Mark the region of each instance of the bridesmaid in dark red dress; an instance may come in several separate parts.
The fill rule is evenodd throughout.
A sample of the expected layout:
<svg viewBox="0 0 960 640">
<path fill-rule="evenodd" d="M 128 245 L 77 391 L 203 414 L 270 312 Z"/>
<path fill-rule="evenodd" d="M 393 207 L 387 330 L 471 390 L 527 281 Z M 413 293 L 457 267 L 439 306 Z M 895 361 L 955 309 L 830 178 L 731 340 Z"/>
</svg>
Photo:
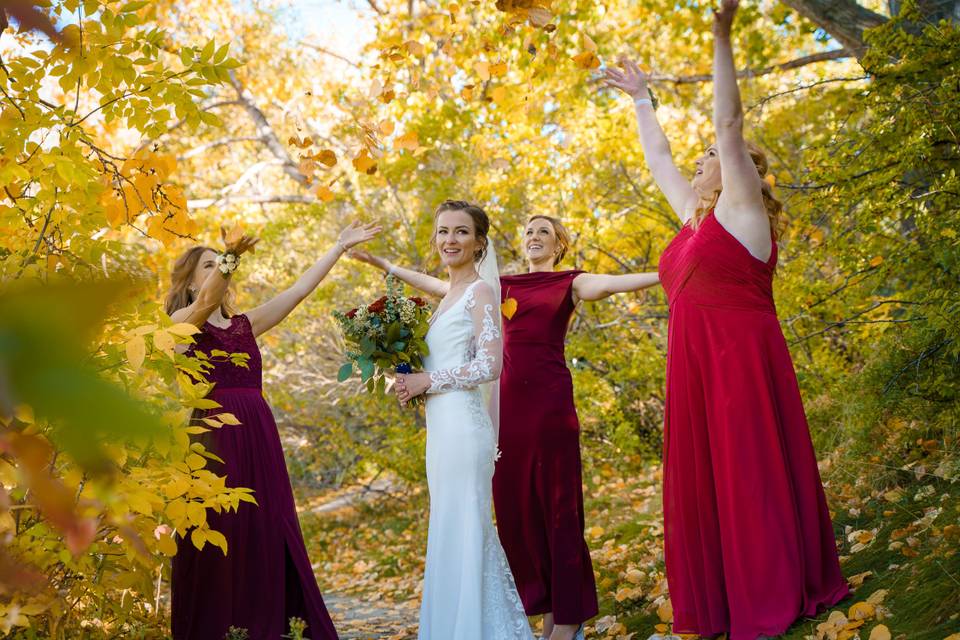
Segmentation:
<svg viewBox="0 0 960 640">
<path fill-rule="evenodd" d="M 262 394 L 261 357 L 255 338 L 280 322 L 316 287 L 346 249 L 373 236 L 379 228 L 351 225 L 341 233 L 336 245 L 303 274 L 294 285 L 266 303 L 244 314 L 234 315 L 230 311 L 228 284 L 241 255 L 257 242 L 247 236 L 228 244 L 223 255 L 205 246 L 192 247 L 175 264 L 165 308 L 174 321 L 190 323 L 202 328 L 188 351 L 246 353 L 249 357 L 246 368 L 219 361 L 207 377 L 216 384 L 210 396 L 222 406 L 209 413 L 231 412 L 242 424 L 215 429 L 203 434 L 205 447 L 223 460 L 223 465 L 210 460 L 210 470 L 225 477 L 228 486 L 252 488 L 257 505 L 241 502 L 237 512 L 206 512 L 209 525 L 227 538 L 228 554 L 209 544 L 198 551 L 189 536 L 179 537 L 172 570 L 172 630 L 174 640 L 222 640 L 231 626 L 246 629 L 251 640 L 278 640 L 288 632 L 288 620 L 295 616 L 307 622 L 306 637 L 316 640 L 332 640 L 338 637 L 324 605 L 307 553 L 297 517 L 293 494 L 274 417 Z"/>
<path fill-rule="evenodd" d="M 766 180 L 767 162 L 761 150 L 743 139 L 741 107 L 729 34 L 738 1 L 724 0 L 715 17 L 715 124 L 718 141 L 698 160 L 694 180 L 687 184 L 675 166 L 647 94 L 647 75 L 631 62 L 623 62 L 624 71 L 607 70 L 608 83 L 634 96 L 644 152 L 656 182 L 686 224 L 660 257 L 660 275 L 670 303 L 664 445 L 664 502 L 666 571 L 677 632 L 713 636 L 728 632 L 731 640 L 746 640 L 781 635 L 796 619 L 837 603 L 849 593 L 840 571 L 833 532 L 792 362 L 778 319 L 772 294 L 781 208 Z"/>
<path fill-rule="evenodd" d="M 573 311 L 580 300 L 598 300 L 616 293 L 640 290 L 658 284 L 658 273 L 614 275 L 589 274 L 579 270 L 553 271 L 570 247 L 570 235 L 559 221 L 547 216 L 532 216 L 524 230 L 523 247 L 529 270 L 526 274 L 502 276 L 504 359 L 500 382 L 499 458 L 492 482 L 498 532 L 527 615 L 544 615 L 543 635 L 552 640 L 568 640 L 582 636 L 582 623 L 599 613 L 591 558 L 584 537 L 584 519 L 578 422 L 573 395 L 572 381 L 564 355 L 565 337 Z M 448 283 L 419 272 L 393 265 L 387 260 L 362 252 L 351 252 L 354 257 L 393 274 L 418 289 L 442 297 Z"/>
</svg>

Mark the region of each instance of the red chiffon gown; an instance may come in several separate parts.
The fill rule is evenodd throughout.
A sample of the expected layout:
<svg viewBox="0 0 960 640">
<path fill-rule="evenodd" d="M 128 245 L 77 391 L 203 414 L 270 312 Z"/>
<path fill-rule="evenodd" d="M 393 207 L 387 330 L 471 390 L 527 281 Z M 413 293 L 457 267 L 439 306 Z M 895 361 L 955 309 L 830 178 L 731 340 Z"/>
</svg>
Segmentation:
<svg viewBox="0 0 960 640">
<path fill-rule="evenodd" d="M 225 330 L 206 322 L 193 348 L 209 355 L 212 350 L 249 354 L 248 369 L 220 362 L 207 378 L 216 384 L 211 397 L 223 406 L 209 413 L 231 412 L 242 424 L 222 427 L 203 434 L 207 448 L 224 460 L 222 465 L 211 460 L 208 467 L 219 475 L 226 475 L 226 485 L 252 488 L 258 505 L 241 502 L 237 512 L 216 513 L 209 509 L 206 516 L 212 528 L 224 534 L 228 542 L 228 554 L 209 544 L 199 552 L 188 538 L 178 539 L 178 551 L 172 562 L 172 631 L 174 640 L 222 640 L 231 626 L 247 629 L 250 640 L 279 640 L 287 631 L 288 618 L 296 616 L 308 622 L 306 637 L 316 640 L 330 640 L 338 638 L 322 598 L 307 555 L 296 512 L 293 494 L 274 417 L 262 394 L 261 357 L 247 316 L 237 314 Z"/>
<path fill-rule="evenodd" d="M 686 225 L 661 255 L 659 271 L 670 305 L 667 366 L 663 480 L 666 570 L 676 632 L 710 635 L 728 632 L 731 640 L 748 640 L 781 634 L 799 617 L 812 615 L 846 597 L 849 588 L 840 571 L 832 526 L 790 355 L 776 315 L 771 287 L 778 250 L 765 263 L 754 257 L 711 213 L 696 230 Z"/>
<path fill-rule="evenodd" d="M 504 353 L 500 385 L 500 411 L 499 444 L 502 454 L 493 474 L 493 493 L 499 536 L 528 616 L 552 612 L 556 623 L 576 625 L 597 615 L 598 609 L 595 581 L 589 551 L 585 542 L 578 421 L 573 398 L 572 378 L 564 360 L 564 340 L 574 307 L 571 289 L 573 280 L 582 271 L 565 271 L 502 276 L 501 297 L 517 299 L 517 310 L 511 319 L 503 317 Z"/>
</svg>

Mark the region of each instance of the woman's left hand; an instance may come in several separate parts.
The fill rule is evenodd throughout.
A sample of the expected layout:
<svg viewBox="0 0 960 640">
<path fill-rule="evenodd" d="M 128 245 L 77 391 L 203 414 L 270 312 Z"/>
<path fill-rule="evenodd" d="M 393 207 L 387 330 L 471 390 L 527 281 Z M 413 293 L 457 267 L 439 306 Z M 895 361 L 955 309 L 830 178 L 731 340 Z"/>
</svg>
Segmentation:
<svg viewBox="0 0 960 640">
<path fill-rule="evenodd" d="M 426 392 L 431 387 L 431 382 L 429 373 L 423 372 L 408 374 L 399 374 L 396 379 L 395 386 L 395 391 L 402 405 L 404 405 L 414 398 Z"/>
<path fill-rule="evenodd" d="M 713 32 L 715 36 L 728 36 L 731 32 L 733 21 L 739 5 L 739 0 L 721 0 L 720 4 L 720 8 L 714 11 Z"/>
<path fill-rule="evenodd" d="M 362 225 L 357 221 L 353 221 L 345 228 L 341 232 L 338 239 L 338 243 L 345 251 L 356 245 L 369 240 L 377 235 L 383 229 L 380 225 L 373 223 Z"/>
</svg>

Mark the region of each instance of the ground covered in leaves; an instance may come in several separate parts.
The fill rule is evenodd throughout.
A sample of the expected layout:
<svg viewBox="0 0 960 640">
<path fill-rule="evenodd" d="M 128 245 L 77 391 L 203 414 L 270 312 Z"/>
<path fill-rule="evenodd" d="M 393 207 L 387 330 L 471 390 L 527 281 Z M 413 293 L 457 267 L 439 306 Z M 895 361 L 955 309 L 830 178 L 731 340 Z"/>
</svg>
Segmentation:
<svg viewBox="0 0 960 640">
<path fill-rule="evenodd" d="M 960 640 L 960 561 L 956 555 L 960 532 L 960 487 L 946 479 L 943 468 L 931 469 L 920 458 L 874 478 L 874 484 L 841 467 L 838 455 L 822 464 L 828 499 L 832 507 L 844 573 L 854 590 L 853 596 L 815 619 L 801 620 L 783 637 L 795 640 Z M 301 519 L 320 582 L 344 638 L 415 638 L 426 539 L 428 506 L 425 488 L 394 483 L 388 491 L 364 492 L 350 488 L 305 499 Z M 653 635 L 670 638 L 671 609 L 663 569 L 659 464 L 635 460 L 615 465 L 601 463 L 585 473 L 588 541 L 597 573 L 602 612 L 587 628 L 587 637 L 622 640 L 645 639 Z"/>
</svg>

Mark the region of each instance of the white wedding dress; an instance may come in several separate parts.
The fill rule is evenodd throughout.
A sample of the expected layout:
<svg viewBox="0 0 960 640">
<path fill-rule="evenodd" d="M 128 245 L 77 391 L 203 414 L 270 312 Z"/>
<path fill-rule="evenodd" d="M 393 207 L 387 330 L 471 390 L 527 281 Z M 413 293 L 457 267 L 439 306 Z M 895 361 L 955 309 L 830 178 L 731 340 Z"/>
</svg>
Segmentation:
<svg viewBox="0 0 960 640">
<path fill-rule="evenodd" d="M 531 640 L 533 636 L 507 562 L 492 521 L 492 479 L 497 448 L 495 432 L 480 385 L 497 380 L 502 364 L 502 341 L 499 326 L 499 297 L 488 283 L 480 280 L 468 286 L 461 298 L 435 317 L 426 338 L 430 353 L 423 362 L 432 379 L 425 406 L 427 428 L 426 467 L 430 499 L 429 527 L 423 594 L 418 640 Z"/>
</svg>

